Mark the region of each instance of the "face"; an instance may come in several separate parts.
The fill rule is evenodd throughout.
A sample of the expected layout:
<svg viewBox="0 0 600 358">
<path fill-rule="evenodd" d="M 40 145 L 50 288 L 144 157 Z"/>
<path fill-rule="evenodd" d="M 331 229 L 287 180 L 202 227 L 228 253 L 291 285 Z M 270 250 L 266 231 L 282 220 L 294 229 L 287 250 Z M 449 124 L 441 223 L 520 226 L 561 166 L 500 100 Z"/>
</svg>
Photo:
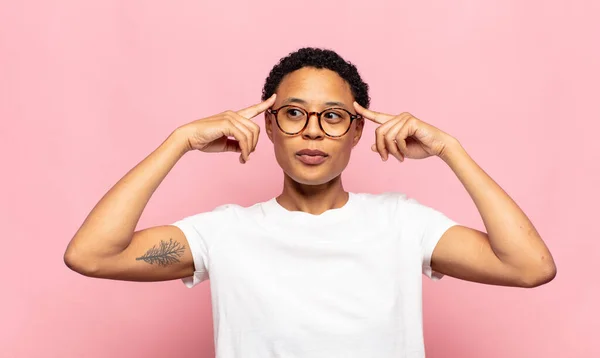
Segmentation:
<svg viewBox="0 0 600 358">
<path fill-rule="evenodd" d="M 333 138 L 326 135 L 319 125 L 317 115 L 311 115 L 307 125 L 303 131 L 294 135 L 289 135 L 281 131 L 277 125 L 275 115 L 266 112 L 266 131 L 269 138 L 273 143 L 276 158 L 279 165 L 289 177 L 300 184 L 311 185 L 319 185 L 327 183 L 341 175 L 349 161 L 352 149 L 358 142 L 361 136 L 365 120 L 359 119 L 353 120 L 347 133 L 340 137 Z M 354 98 L 348 83 L 335 72 L 327 69 L 318 69 L 310 67 L 305 67 L 288 74 L 284 77 L 276 91 L 277 97 L 272 109 L 277 109 L 285 105 L 292 105 L 303 109 L 307 112 L 320 112 L 329 108 L 343 108 L 356 115 L 353 105 Z"/>
</svg>

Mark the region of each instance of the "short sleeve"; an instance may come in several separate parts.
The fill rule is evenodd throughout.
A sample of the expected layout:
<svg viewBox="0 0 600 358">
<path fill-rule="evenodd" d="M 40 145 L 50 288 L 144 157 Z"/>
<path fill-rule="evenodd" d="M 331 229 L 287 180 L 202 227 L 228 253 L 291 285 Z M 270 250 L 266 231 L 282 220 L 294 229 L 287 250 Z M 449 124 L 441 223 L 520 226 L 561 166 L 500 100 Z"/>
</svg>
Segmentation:
<svg viewBox="0 0 600 358">
<path fill-rule="evenodd" d="M 443 213 L 431 207 L 419 203 L 416 199 L 404 197 L 402 200 L 406 210 L 405 214 L 411 230 L 410 234 L 418 238 L 420 243 L 422 259 L 422 273 L 434 281 L 440 280 L 444 275 L 433 270 L 431 266 L 431 258 L 435 247 L 445 232 L 451 227 L 458 224 Z"/>
<path fill-rule="evenodd" d="M 182 278 L 182 282 L 189 288 L 193 287 L 209 278 L 209 255 L 211 243 L 219 233 L 215 228 L 223 227 L 222 223 L 227 221 L 225 217 L 227 205 L 216 207 L 213 211 L 201 213 L 186 217 L 171 224 L 171 225 L 179 228 L 185 236 L 192 255 L 195 269 L 192 276 Z"/>
</svg>

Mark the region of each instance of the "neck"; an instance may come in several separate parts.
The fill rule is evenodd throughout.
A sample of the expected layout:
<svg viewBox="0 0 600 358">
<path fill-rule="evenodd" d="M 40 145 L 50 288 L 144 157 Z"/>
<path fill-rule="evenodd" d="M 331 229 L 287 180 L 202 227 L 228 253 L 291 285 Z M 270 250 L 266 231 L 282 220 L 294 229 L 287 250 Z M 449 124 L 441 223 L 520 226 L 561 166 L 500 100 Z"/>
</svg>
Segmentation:
<svg viewBox="0 0 600 358">
<path fill-rule="evenodd" d="M 340 208 L 344 206 L 348 200 L 349 194 L 344 190 L 341 179 L 341 175 L 326 183 L 319 185 L 308 185 L 299 183 L 295 181 L 286 174 L 284 174 L 284 187 L 282 192 L 277 198 L 278 203 L 287 210 L 294 211 L 301 211 L 316 215 L 321 214 L 326 211 L 332 209 Z"/>
</svg>

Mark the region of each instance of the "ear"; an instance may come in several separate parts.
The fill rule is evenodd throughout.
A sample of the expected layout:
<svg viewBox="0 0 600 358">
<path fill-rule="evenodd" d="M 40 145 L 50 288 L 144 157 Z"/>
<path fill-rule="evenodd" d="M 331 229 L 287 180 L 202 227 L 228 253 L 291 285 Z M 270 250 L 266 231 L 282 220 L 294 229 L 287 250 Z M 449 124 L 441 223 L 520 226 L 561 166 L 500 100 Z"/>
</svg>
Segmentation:
<svg viewBox="0 0 600 358">
<path fill-rule="evenodd" d="M 353 140 L 353 147 L 357 145 L 362 135 L 363 130 L 364 128 L 364 124 L 365 120 L 362 118 L 360 118 L 356 120 L 355 125 L 355 130 Z"/>
<path fill-rule="evenodd" d="M 267 112 L 264 113 L 265 119 L 265 130 L 269 139 L 273 144 L 273 115 Z"/>
</svg>

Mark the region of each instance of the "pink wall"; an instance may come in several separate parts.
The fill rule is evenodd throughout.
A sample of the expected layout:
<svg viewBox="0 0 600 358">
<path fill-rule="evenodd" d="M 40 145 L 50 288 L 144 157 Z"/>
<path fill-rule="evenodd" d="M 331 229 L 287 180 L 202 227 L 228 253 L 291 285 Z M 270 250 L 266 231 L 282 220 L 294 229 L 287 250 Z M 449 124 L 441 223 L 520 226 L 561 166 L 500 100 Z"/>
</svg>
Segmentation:
<svg viewBox="0 0 600 358">
<path fill-rule="evenodd" d="M 68 270 L 62 259 L 64 248 L 95 203 L 122 175 L 148 154 L 178 125 L 228 109 L 237 109 L 259 101 L 263 80 L 279 58 L 304 45 L 331 47 L 356 64 L 372 90 L 372 109 L 391 112 L 408 111 L 456 136 L 476 160 L 528 213 L 554 254 L 559 274 L 551 284 L 531 290 L 484 286 L 451 279 L 425 283 L 425 329 L 428 357 L 600 357 L 598 342 L 600 289 L 595 279 L 600 249 L 598 222 L 598 163 L 600 32 L 598 2 L 455 1 L 451 2 L 347 1 L 185 1 L 89 2 L 5 1 L 0 10 L 0 98 L 1 138 L 0 215 L 3 230 L 2 291 L 0 298 L 0 344 L 2 357 L 209 357 L 213 350 L 208 283 L 189 291 L 181 282 L 137 283 L 89 279 Z M 276 195 L 281 187 L 281 174 L 264 131 L 257 151 L 247 166 L 240 165 L 235 154 L 188 153 L 158 189 L 143 216 L 138 228 L 167 223 L 226 202 L 247 204 Z M 483 228 L 475 206 L 451 171 L 439 160 L 382 163 L 370 149 L 374 124 L 368 123 L 367 134 L 355 152 L 345 175 L 346 188 L 355 191 L 401 190 L 441 210 L 466 225 Z"/>
</svg>

